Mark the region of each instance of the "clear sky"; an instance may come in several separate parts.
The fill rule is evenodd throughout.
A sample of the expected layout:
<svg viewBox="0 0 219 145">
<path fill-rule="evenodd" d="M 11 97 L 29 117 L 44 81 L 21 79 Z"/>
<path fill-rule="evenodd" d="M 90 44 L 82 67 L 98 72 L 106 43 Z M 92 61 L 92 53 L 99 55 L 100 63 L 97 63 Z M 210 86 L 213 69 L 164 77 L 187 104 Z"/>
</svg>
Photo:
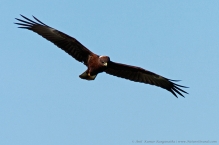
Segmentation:
<svg viewBox="0 0 219 145">
<path fill-rule="evenodd" d="M 219 95 L 218 91 L 219 87 L 219 0 L 194 0 L 174 1 L 135 0 L 87 1 L 54 0 L 50 1 L 10 1 L 2 0 L 0 7 L 1 11 L 0 46 L 0 145 L 7 145 L 101 145 L 121 145 L 146 144 L 162 144 L 162 141 L 170 141 L 177 145 L 180 140 L 191 145 L 190 141 L 215 141 L 219 144 Z M 122 63 L 139 66 L 168 78 L 183 80 L 178 83 L 190 87 L 186 90 L 190 94 L 177 99 L 169 91 L 150 85 L 132 82 L 127 80 L 111 76 L 104 73 L 98 75 L 94 82 L 82 80 L 78 76 L 86 70 L 85 66 L 74 59 L 63 51 L 33 32 L 17 28 L 14 17 L 20 18 L 20 13 L 30 18 L 34 15 L 48 25 L 74 37 L 91 50 L 97 54 L 110 56 L 111 60 Z"/>
</svg>

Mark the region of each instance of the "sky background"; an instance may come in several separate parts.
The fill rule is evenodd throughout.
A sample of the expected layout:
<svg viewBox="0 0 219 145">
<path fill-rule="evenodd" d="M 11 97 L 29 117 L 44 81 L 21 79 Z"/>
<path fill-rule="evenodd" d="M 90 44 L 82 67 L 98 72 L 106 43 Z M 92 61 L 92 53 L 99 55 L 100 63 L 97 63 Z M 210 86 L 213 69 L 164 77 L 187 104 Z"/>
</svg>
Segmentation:
<svg viewBox="0 0 219 145">
<path fill-rule="evenodd" d="M 187 0 L 181 1 L 169 0 L 165 1 L 143 0 L 133 1 L 129 0 L 93 1 L 72 1 L 68 0 L 38 1 L 14 1 L 2 0 L 0 7 L 1 12 L 0 45 L 0 145 L 7 145 L 74 145 L 121 145 L 146 144 L 163 144 L 159 141 L 169 141 L 176 142 L 170 144 L 179 144 L 178 141 L 185 141 L 184 145 L 190 141 L 219 141 L 219 95 L 218 91 L 219 87 L 219 0 Z M 31 31 L 20 29 L 13 23 L 17 21 L 13 18 L 20 18 L 20 13 L 30 18 L 34 15 L 48 25 L 74 37 L 92 51 L 98 54 L 110 56 L 111 60 L 122 63 L 139 66 L 168 78 L 183 80 L 178 83 L 190 87 L 186 90 L 189 94 L 177 99 L 170 92 L 157 87 L 145 84 L 132 82 L 127 80 L 111 76 L 104 73 L 98 75 L 94 82 L 83 80 L 78 77 L 87 68 L 57 47 Z"/>
</svg>

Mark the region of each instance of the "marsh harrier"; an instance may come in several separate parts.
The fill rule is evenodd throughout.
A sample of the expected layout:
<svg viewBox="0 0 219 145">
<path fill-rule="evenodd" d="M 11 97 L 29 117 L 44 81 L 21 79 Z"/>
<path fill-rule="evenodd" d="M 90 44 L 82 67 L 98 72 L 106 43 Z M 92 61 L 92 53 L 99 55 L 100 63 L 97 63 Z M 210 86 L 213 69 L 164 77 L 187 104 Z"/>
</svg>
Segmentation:
<svg viewBox="0 0 219 145">
<path fill-rule="evenodd" d="M 74 38 L 45 24 L 35 17 L 33 15 L 34 21 L 22 15 L 24 20 L 16 18 L 20 23 L 14 23 L 19 25 L 19 28 L 22 28 L 30 30 L 40 35 L 60 48 L 77 60 L 87 66 L 87 70 L 79 76 L 81 79 L 90 80 L 94 80 L 98 73 L 104 72 L 108 74 L 126 79 L 133 81 L 157 86 L 170 91 L 173 95 L 177 97 L 177 94 L 183 96 L 182 92 L 188 94 L 188 93 L 180 88 L 188 88 L 177 84 L 173 80 L 166 78 L 154 73 L 139 67 L 123 64 L 111 61 L 109 57 L 107 56 L 98 55 L 92 52 L 84 46 L 78 41 Z"/>
</svg>

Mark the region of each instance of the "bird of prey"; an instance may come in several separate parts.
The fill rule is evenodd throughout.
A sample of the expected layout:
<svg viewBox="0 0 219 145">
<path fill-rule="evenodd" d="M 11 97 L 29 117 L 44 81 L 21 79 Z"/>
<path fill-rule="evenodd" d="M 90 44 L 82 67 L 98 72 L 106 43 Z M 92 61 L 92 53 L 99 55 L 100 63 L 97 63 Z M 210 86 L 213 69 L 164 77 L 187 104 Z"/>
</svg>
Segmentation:
<svg viewBox="0 0 219 145">
<path fill-rule="evenodd" d="M 88 49 L 77 40 L 74 38 L 45 24 L 35 17 L 33 16 L 35 21 L 28 18 L 22 15 L 23 19 L 14 18 L 20 22 L 14 23 L 20 26 L 17 28 L 22 28 L 30 30 L 40 35 L 60 48 L 77 60 L 87 66 L 87 70 L 79 76 L 81 79 L 90 80 L 94 80 L 98 74 L 104 72 L 111 75 L 126 79 L 137 82 L 158 86 L 171 92 L 174 96 L 178 98 L 177 94 L 184 97 L 183 93 L 189 94 L 181 88 L 187 88 L 187 87 L 173 83 L 178 80 L 172 80 L 144 69 L 140 67 L 128 65 L 111 61 L 109 57 L 102 55 L 98 55 L 94 53 Z"/>
</svg>

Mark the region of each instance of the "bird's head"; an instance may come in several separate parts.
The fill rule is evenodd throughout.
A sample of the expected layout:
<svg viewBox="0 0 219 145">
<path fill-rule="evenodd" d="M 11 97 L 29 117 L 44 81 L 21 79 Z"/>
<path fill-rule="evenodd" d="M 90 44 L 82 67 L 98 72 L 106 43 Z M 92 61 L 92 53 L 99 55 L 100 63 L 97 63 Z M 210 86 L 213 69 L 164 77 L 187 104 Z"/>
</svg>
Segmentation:
<svg viewBox="0 0 219 145">
<path fill-rule="evenodd" d="M 110 61 L 110 58 L 107 56 L 99 56 L 99 61 L 102 65 L 106 67 L 108 62 Z"/>
</svg>

